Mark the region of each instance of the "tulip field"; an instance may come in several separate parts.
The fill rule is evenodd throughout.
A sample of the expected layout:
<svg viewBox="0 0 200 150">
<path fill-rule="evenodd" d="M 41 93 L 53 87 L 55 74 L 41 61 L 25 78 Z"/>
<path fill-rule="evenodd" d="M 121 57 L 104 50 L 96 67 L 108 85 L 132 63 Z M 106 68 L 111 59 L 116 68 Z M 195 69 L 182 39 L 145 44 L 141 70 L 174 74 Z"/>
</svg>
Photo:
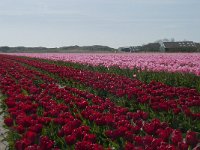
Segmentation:
<svg viewBox="0 0 200 150">
<path fill-rule="evenodd" d="M 13 150 L 123 150 L 200 150 L 200 54 L 90 54 L 16 54 L 0 54 L 0 104 L 4 118 L 4 128 L 8 130 L 4 140 L 8 143 L 7 148 Z"/>
</svg>

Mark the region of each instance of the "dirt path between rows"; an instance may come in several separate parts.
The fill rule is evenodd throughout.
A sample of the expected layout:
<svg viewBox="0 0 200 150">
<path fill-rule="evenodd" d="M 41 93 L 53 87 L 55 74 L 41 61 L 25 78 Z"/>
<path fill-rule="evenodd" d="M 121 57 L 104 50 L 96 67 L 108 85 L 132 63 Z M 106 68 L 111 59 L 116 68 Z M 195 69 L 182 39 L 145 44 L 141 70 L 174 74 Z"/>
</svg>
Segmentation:
<svg viewBox="0 0 200 150">
<path fill-rule="evenodd" d="M 2 111 L 2 109 L 0 106 L 0 111 L 1 115 L 0 113 L 0 150 L 8 150 L 9 148 L 8 149 L 8 144 L 5 140 L 4 142 L 4 138 L 6 137 L 6 134 L 7 130 L 3 127 L 4 123 L 4 113 L 1 113 Z M 2 96 L 0 92 L 0 94 L 0 101 L 2 100 L 1 98 Z M 1 102 L 0 103 L 1 106 Z"/>
</svg>

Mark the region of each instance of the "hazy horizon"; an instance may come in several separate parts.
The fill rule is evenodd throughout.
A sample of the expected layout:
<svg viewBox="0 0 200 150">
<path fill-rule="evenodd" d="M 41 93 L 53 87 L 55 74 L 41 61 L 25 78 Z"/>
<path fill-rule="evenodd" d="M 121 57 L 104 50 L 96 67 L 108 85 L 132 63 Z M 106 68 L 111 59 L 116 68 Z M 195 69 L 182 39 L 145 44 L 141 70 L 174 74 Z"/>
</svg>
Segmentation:
<svg viewBox="0 0 200 150">
<path fill-rule="evenodd" d="M 10 46 L 43 47 L 57 47 L 79 45 L 79 46 L 102 45 L 117 48 L 123 46 L 141 45 L 147 43 L 166 38 L 173 38 L 178 41 L 183 40 L 192 40 L 196 42 L 200 42 L 200 29 L 200 1 L 198 0 L 118 0 L 50 0 L 2 0 L 0 4 L 0 46 Z"/>
</svg>

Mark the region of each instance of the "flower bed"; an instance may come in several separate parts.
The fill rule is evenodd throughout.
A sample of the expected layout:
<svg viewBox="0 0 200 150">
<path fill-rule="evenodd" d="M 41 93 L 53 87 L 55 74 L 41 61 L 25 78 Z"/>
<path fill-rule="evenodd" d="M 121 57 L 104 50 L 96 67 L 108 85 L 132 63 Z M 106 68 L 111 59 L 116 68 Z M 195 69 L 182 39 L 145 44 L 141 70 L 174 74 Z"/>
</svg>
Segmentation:
<svg viewBox="0 0 200 150">
<path fill-rule="evenodd" d="M 46 71 L 58 75 L 62 78 L 66 78 L 68 80 L 73 80 L 79 84 L 83 84 L 91 87 L 95 89 L 105 91 L 106 93 L 110 93 L 118 97 L 122 97 L 126 96 L 130 100 L 132 99 L 137 101 L 138 103 L 147 104 L 155 111 L 171 111 L 175 114 L 179 114 L 181 112 L 187 114 L 185 115 L 194 119 L 200 119 L 200 112 L 194 113 L 190 110 L 190 107 L 200 106 L 200 95 L 195 89 L 191 89 L 182 87 L 174 87 L 168 86 L 159 82 L 155 82 L 153 81 L 149 84 L 145 84 L 140 81 L 136 79 L 132 79 L 121 76 L 111 74 L 80 70 L 69 67 L 59 66 L 52 64 L 50 64 L 43 62 L 32 60 L 28 60 L 25 58 L 15 58 L 16 60 Z"/>
<path fill-rule="evenodd" d="M 120 76 L 80 70 L 59 66 L 37 61 L 12 56 L 0 55 L 1 60 L 0 65 L 0 89 L 6 97 L 4 101 L 6 114 L 4 122 L 8 127 L 11 132 L 9 134 L 12 138 L 13 148 L 19 150 L 24 149 L 28 150 L 43 149 L 75 149 L 79 150 L 98 149 L 159 149 L 183 149 L 194 148 L 198 149 L 199 137 L 199 132 L 189 130 L 185 131 L 179 128 L 174 128 L 170 126 L 170 121 L 166 122 L 159 120 L 156 116 L 153 118 L 149 118 L 150 114 L 147 110 L 138 109 L 132 112 L 129 107 L 119 106 L 108 97 L 100 97 L 88 91 L 83 91 L 77 88 L 69 86 L 60 87 L 58 80 L 49 75 L 54 74 L 63 79 L 67 79 L 72 84 L 89 86 L 95 90 L 106 91 L 119 98 L 127 95 L 127 102 L 132 103 L 135 99 L 137 102 L 133 105 L 147 104 L 155 111 L 164 111 L 168 112 L 176 108 L 180 108 L 179 113 L 198 121 L 198 113 L 193 113 L 187 108 L 199 105 L 199 93 L 193 89 L 169 87 L 161 83 L 153 82 L 147 85 L 138 80 L 134 80 Z M 156 100 L 152 102 L 153 97 L 159 99 L 163 99 L 163 101 Z M 48 74 L 43 73 L 42 69 L 50 73 Z M 34 67 L 34 70 L 29 68 L 28 66 Z M 165 104 L 169 105 L 167 110 Z M 153 107 L 158 106 L 158 108 Z"/>
<path fill-rule="evenodd" d="M 45 53 L 41 54 L 23 53 L 15 53 L 11 55 L 24 56 L 33 57 L 54 60 L 59 60 L 84 64 L 89 64 L 95 66 L 102 65 L 108 67 L 114 66 L 118 66 L 121 68 L 139 68 L 143 70 L 149 70 L 158 72 L 162 71 L 171 72 L 192 73 L 196 75 L 200 76 L 200 54 L 198 53 L 169 53 L 165 54 L 161 53 L 156 54 L 151 53 L 147 53 L 125 54 L 77 54 L 49 53 L 45 54 Z"/>
</svg>

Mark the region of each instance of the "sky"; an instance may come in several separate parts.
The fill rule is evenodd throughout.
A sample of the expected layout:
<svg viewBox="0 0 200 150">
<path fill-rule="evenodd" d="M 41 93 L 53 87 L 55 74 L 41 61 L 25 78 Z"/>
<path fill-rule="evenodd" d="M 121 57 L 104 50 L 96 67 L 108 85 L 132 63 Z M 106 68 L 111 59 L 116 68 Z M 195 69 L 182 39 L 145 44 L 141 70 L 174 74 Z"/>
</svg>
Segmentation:
<svg viewBox="0 0 200 150">
<path fill-rule="evenodd" d="M 131 46 L 143 44 L 166 38 L 170 39 L 173 38 L 178 41 L 183 40 L 192 40 L 196 42 L 200 42 L 200 0 L 0 0 L 0 46 L 34 46 L 57 47 L 77 45 L 83 46 L 90 45 L 105 45 L 117 48 L 123 46 Z"/>
</svg>

